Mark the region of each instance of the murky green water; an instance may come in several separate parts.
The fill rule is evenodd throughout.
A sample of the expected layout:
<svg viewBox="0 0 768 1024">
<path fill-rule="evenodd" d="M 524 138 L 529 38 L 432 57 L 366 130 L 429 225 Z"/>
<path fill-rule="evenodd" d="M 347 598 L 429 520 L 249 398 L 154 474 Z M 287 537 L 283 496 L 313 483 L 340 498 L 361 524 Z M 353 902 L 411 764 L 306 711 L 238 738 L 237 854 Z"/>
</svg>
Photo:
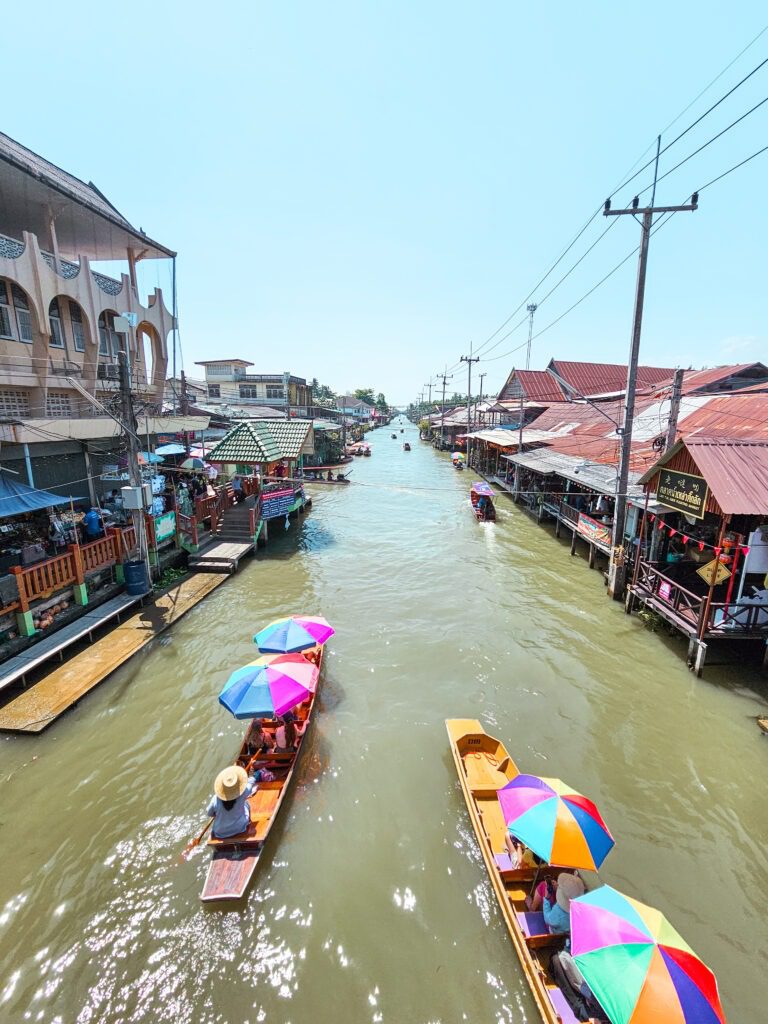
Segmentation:
<svg viewBox="0 0 768 1024">
<path fill-rule="evenodd" d="M 761 705 L 747 689 L 759 676 L 714 668 L 699 682 L 685 668 L 683 647 L 651 635 L 605 598 L 599 576 L 504 499 L 497 524 L 476 525 L 466 501 L 470 474 L 455 474 L 444 457 L 419 444 L 409 425 L 410 455 L 382 429 L 373 434 L 374 457 L 355 460 L 352 488 L 316 488 L 315 505 L 299 536 L 287 534 L 183 619 L 163 642 L 125 667 L 39 738 L 0 738 L 2 866 L 0 884 L 0 1020 L 58 1022 L 379 1022 L 537 1021 L 474 845 L 447 747 L 443 718 L 474 715 L 507 744 L 523 770 L 562 777 L 597 801 L 619 842 L 602 872 L 606 881 L 662 909 L 717 973 L 731 1024 L 763 1020 L 768 998 L 765 910 L 768 828 L 764 787 L 768 748 L 753 720 Z M 338 627 L 326 663 L 322 702 L 299 778 L 243 907 L 226 911 L 203 909 L 198 900 L 208 854 L 180 865 L 179 852 L 201 825 L 212 777 L 234 754 L 242 729 L 217 705 L 216 694 L 230 671 L 254 656 L 250 636 L 264 621 L 292 611 L 323 612 Z"/>
</svg>

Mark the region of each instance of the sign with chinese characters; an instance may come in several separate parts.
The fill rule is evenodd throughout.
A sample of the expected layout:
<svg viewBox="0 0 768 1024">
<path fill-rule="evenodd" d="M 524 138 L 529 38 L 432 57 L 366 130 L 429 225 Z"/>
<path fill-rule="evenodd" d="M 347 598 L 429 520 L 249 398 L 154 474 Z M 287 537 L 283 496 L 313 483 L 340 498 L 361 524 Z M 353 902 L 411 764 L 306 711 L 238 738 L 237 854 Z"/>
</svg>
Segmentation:
<svg viewBox="0 0 768 1024">
<path fill-rule="evenodd" d="M 600 522 L 580 512 L 576 528 L 578 533 L 585 537 L 590 542 L 602 548 L 610 548 L 612 537 L 612 530 L 611 526 Z"/>
<path fill-rule="evenodd" d="M 731 571 L 718 559 L 714 559 L 698 569 L 697 573 L 704 579 L 707 584 L 711 586 L 720 584 L 731 576 Z"/>
<path fill-rule="evenodd" d="M 671 509 L 677 510 L 695 518 L 703 519 L 709 489 L 704 479 L 700 476 L 664 469 L 660 472 L 657 493 L 658 501 Z"/>
</svg>

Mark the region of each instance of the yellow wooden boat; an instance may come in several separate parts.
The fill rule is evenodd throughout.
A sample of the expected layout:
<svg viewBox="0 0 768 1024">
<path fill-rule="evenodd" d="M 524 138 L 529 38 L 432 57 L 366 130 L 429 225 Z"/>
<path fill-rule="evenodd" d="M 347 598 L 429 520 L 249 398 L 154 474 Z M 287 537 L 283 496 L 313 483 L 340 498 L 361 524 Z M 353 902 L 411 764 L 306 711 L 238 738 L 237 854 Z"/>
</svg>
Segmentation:
<svg viewBox="0 0 768 1024">
<path fill-rule="evenodd" d="M 448 719 L 446 723 L 451 748 L 462 791 L 485 865 L 515 949 L 542 1019 L 547 1024 L 574 1024 L 579 1020 L 548 972 L 551 955 L 563 947 L 565 936 L 547 933 L 540 914 L 528 913 L 525 901 L 534 881 L 534 872 L 532 868 L 511 869 L 504 841 L 506 829 L 496 792 L 519 774 L 519 770 L 501 742 L 485 732 L 479 721 L 471 719 Z M 538 878 L 556 877 L 562 869 L 544 865 Z"/>
</svg>

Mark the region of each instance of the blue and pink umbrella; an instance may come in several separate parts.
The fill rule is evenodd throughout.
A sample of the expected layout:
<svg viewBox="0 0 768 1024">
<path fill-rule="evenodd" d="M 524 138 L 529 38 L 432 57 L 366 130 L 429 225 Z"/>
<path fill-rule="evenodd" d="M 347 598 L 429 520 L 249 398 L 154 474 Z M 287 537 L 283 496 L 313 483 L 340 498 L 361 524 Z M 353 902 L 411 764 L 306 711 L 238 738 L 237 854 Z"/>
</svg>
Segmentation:
<svg viewBox="0 0 768 1024">
<path fill-rule="evenodd" d="M 253 639 L 261 651 L 274 653 L 299 652 L 325 643 L 336 632 L 322 616 L 291 616 L 286 618 L 275 620 L 255 635 Z"/>
<path fill-rule="evenodd" d="M 237 718 L 242 719 L 280 715 L 302 703 L 316 690 L 319 673 L 318 667 L 300 654 L 265 655 L 237 670 L 231 675 L 219 695 L 219 702 Z"/>
</svg>

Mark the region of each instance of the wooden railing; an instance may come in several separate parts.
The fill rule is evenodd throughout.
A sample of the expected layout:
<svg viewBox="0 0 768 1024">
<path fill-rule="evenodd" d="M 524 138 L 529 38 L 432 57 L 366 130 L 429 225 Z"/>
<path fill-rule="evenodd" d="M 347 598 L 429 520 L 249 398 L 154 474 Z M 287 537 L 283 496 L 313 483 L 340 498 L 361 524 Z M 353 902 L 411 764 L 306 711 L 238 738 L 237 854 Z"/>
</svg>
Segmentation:
<svg viewBox="0 0 768 1024">
<path fill-rule="evenodd" d="M 635 586 L 644 591 L 666 607 L 678 617 L 693 625 L 699 625 L 706 601 L 705 597 L 688 590 L 665 575 L 651 563 L 641 560 Z"/>
<path fill-rule="evenodd" d="M 184 534 L 190 538 L 195 545 L 199 544 L 198 526 L 197 519 L 193 516 L 186 516 L 177 510 L 177 526 L 178 532 Z"/>
<path fill-rule="evenodd" d="M 578 523 L 580 513 L 578 509 L 570 505 L 563 501 L 561 501 L 559 507 L 559 511 L 561 518 L 575 524 Z"/>
<path fill-rule="evenodd" d="M 18 608 L 24 612 L 28 611 L 31 602 L 49 597 L 57 591 L 77 583 L 84 584 L 86 575 L 124 560 L 135 545 L 135 532 L 132 527 L 122 531 L 116 528 L 109 529 L 104 537 L 80 546 L 70 545 L 67 552 L 27 567 L 15 566 L 10 570 L 16 577 L 19 595 Z"/>
</svg>

